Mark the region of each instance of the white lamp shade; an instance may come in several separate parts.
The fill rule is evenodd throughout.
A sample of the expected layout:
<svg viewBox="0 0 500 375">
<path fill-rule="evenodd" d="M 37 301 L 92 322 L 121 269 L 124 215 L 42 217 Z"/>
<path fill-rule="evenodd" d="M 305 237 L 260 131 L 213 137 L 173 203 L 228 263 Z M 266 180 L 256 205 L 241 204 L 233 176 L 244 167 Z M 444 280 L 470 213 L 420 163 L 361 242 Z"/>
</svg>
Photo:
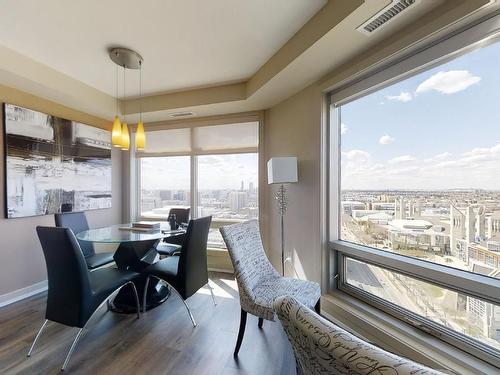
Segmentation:
<svg viewBox="0 0 500 375">
<path fill-rule="evenodd" d="M 297 157 L 274 157 L 269 160 L 267 164 L 268 172 L 268 184 L 287 183 L 292 183 L 298 181 L 297 165 Z"/>
</svg>

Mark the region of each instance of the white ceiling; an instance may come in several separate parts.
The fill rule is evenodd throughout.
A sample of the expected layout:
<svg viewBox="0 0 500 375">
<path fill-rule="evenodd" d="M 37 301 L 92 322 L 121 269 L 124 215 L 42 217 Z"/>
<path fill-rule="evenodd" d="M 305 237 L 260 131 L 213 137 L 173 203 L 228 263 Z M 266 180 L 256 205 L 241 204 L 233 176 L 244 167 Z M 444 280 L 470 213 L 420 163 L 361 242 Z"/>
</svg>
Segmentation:
<svg viewBox="0 0 500 375">
<path fill-rule="evenodd" d="M 108 59 L 107 48 L 112 45 L 121 45 L 138 51 L 144 57 L 143 74 L 143 93 L 147 94 L 245 80 L 253 74 L 313 15 L 326 4 L 326 0 L 108 0 L 67 1 L 56 0 L 2 0 L 2 20 L 0 24 L 0 44 L 18 52 L 99 90 L 115 96 L 115 65 Z M 127 95 L 138 95 L 138 73 L 127 71 Z"/>
</svg>

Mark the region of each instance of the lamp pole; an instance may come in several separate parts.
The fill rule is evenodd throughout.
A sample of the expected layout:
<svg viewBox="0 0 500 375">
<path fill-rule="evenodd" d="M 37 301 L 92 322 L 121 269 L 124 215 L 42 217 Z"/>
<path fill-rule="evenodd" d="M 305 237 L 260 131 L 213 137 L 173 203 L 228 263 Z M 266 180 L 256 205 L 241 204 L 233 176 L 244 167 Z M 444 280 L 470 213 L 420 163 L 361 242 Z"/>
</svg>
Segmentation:
<svg viewBox="0 0 500 375">
<path fill-rule="evenodd" d="M 277 202 L 280 214 L 281 226 L 281 255 L 282 275 L 285 276 L 285 249 L 284 226 L 284 215 L 286 211 L 287 207 L 287 203 L 286 190 L 283 184 L 281 184 L 276 194 L 275 198 Z"/>
<path fill-rule="evenodd" d="M 281 184 L 275 196 L 280 214 L 281 236 L 281 257 L 282 275 L 285 276 L 285 264 L 286 260 L 285 255 L 284 217 L 287 207 L 287 201 L 286 190 L 283 184 L 298 182 L 298 178 L 297 157 L 274 157 L 269 159 L 267 164 L 268 174 L 268 184 Z"/>
</svg>

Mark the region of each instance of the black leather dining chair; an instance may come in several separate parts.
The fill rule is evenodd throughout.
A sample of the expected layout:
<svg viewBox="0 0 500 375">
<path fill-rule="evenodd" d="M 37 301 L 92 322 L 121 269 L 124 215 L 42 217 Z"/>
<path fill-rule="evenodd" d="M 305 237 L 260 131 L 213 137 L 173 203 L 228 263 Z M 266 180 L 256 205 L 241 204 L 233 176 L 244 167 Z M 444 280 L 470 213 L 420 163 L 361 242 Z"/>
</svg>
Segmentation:
<svg viewBox="0 0 500 375">
<path fill-rule="evenodd" d="M 35 345 L 48 321 L 56 322 L 67 326 L 80 328 L 72 344 L 61 369 L 65 369 L 86 325 L 92 316 L 109 298 L 123 287 L 129 285 L 135 293 L 138 319 L 140 315 L 140 309 L 139 300 L 135 286 L 131 280 L 140 275 L 135 272 L 113 268 L 102 268 L 89 272 L 82 251 L 71 229 L 52 227 L 40 227 L 36 228 L 43 251 L 47 268 L 48 280 L 48 291 L 45 320 L 38 332 L 28 352 L 28 358 L 32 353 Z"/>
<path fill-rule="evenodd" d="M 62 227 L 69 228 L 76 234 L 89 229 L 89 226 L 84 212 L 70 212 L 66 213 L 57 213 L 54 215 L 56 227 Z M 84 242 L 80 242 L 80 246 L 83 252 L 88 269 L 94 269 L 111 263 L 114 261 L 113 257 L 114 253 L 108 252 L 96 253 L 93 244 L 90 242 Z"/>
<path fill-rule="evenodd" d="M 171 208 L 169 211 L 169 216 L 174 215 L 176 216 L 176 222 L 180 224 L 182 223 L 184 224 L 188 224 L 189 220 L 190 212 L 190 208 Z"/>
<path fill-rule="evenodd" d="M 188 226 L 185 239 L 179 256 L 168 257 L 157 262 L 146 268 L 142 273 L 147 275 L 147 278 L 144 289 L 143 312 L 146 310 L 146 295 L 150 277 L 155 277 L 167 283 L 171 288 L 182 300 L 186 308 L 193 325 L 197 326 L 186 300 L 204 286 L 209 287 L 214 305 L 216 305 L 215 299 L 212 288 L 209 284 L 208 276 L 207 253 L 207 240 L 212 217 L 209 216 L 191 220 Z"/>
<path fill-rule="evenodd" d="M 186 235 L 184 233 L 166 238 L 157 245 L 156 249 L 160 255 L 165 256 L 179 255 Z M 179 224 L 187 224 L 189 221 L 190 212 L 190 208 L 171 208 L 169 212 L 169 217 L 172 215 L 176 215 L 176 222 Z"/>
</svg>

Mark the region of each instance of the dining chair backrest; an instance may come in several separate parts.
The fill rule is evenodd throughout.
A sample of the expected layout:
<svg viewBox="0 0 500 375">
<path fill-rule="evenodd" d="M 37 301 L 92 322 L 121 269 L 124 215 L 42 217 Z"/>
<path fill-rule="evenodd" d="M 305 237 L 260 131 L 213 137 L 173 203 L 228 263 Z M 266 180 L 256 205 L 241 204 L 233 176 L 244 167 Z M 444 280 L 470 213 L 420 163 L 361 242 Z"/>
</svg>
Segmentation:
<svg viewBox="0 0 500 375">
<path fill-rule="evenodd" d="M 56 227 L 62 227 L 69 228 L 76 234 L 89 229 L 89 227 L 86 216 L 84 212 L 69 212 L 65 213 L 57 213 L 54 215 Z M 81 248 L 85 257 L 91 256 L 95 254 L 95 250 L 94 246 L 92 242 L 81 242 L 80 245 Z"/>
<path fill-rule="evenodd" d="M 71 229 L 67 228 L 48 227 L 38 226 L 36 230 L 44 253 L 48 277 L 48 293 L 46 313 L 46 319 L 70 326 L 79 327 L 83 326 L 85 318 L 83 310 L 91 295 L 91 288 L 89 275 L 86 262 L 81 249 Z"/>
<path fill-rule="evenodd" d="M 245 293 L 249 299 L 254 300 L 253 290 L 264 281 L 272 278 L 276 278 L 280 276 L 268 259 L 265 253 L 260 233 L 258 220 L 251 220 L 245 222 L 221 227 L 220 231 L 226 244 L 235 272 L 240 293 Z"/>
<path fill-rule="evenodd" d="M 180 254 L 178 269 L 178 273 L 180 293 L 183 298 L 187 299 L 202 287 L 208 283 L 207 247 L 208 235 L 212 218 L 211 216 L 190 220 L 188 226 L 185 239 Z"/>
<path fill-rule="evenodd" d="M 174 214 L 176 217 L 176 221 L 178 224 L 183 223 L 188 223 L 189 221 L 190 212 L 190 208 L 171 208 L 169 212 L 169 216 Z"/>
</svg>

